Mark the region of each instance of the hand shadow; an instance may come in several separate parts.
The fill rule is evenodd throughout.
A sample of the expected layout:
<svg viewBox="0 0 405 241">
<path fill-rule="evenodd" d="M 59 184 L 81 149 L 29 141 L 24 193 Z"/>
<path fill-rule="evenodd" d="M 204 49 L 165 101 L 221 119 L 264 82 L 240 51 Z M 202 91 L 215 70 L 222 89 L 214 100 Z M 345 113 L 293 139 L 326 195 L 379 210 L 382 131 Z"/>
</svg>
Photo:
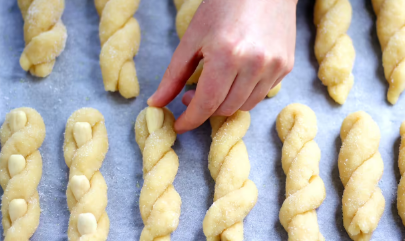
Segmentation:
<svg viewBox="0 0 405 241">
<path fill-rule="evenodd" d="M 390 210 L 394 219 L 396 227 L 399 230 L 401 230 L 401 233 L 402 237 L 405 237 L 405 230 L 401 219 L 399 215 L 398 216 L 397 202 L 397 198 L 395 198 L 391 205 L 391 209 Z M 398 137 L 395 142 L 393 147 L 393 151 L 395 160 L 398 160 L 400 144 L 401 144 L 401 137 Z M 397 184 L 399 184 L 401 177 L 399 170 L 398 165 L 393 165 L 393 170 Z"/>
<path fill-rule="evenodd" d="M 338 165 L 338 161 L 337 159 L 331 173 L 333 185 L 335 189 L 338 193 L 338 205 L 336 210 L 335 211 L 335 221 L 339 231 L 340 240 L 350 240 L 350 239 L 344 227 L 343 223 L 342 202 L 343 193 L 344 189 L 343 185 L 340 180 L 340 177 Z M 340 136 L 337 136 L 335 140 L 335 153 L 340 153 L 340 149 L 342 144 Z"/>
<path fill-rule="evenodd" d="M 283 203 L 285 199 L 285 186 L 286 176 L 282 168 L 282 164 L 281 160 L 282 156 L 282 147 L 283 145 L 280 140 L 277 133 L 276 127 L 276 123 L 274 123 L 271 129 L 270 138 L 271 138 L 270 142 L 271 144 L 276 146 L 278 151 L 277 150 L 276 155 L 274 163 L 274 169 L 276 173 L 277 182 L 276 185 L 279 188 L 277 196 L 278 198 L 278 206 L 279 206 L 278 210 L 280 210 Z M 287 240 L 288 238 L 287 232 L 284 229 L 278 219 L 273 225 L 274 228 L 278 234 L 279 238 L 282 240 Z"/>
</svg>

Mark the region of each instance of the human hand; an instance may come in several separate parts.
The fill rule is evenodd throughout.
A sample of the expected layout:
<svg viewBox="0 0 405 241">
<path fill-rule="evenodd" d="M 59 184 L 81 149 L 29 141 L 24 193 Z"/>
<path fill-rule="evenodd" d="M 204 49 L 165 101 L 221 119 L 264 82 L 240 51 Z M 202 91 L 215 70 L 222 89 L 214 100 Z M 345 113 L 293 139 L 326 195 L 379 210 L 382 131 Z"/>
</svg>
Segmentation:
<svg viewBox="0 0 405 241">
<path fill-rule="evenodd" d="M 292 69 L 294 61 L 296 30 L 296 8 L 297 0 L 223 0 L 219 1 L 211 0 L 205 0 L 201 4 L 177 48 L 156 92 L 148 101 L 149 106 L 164 107 L 180 93 L 188 79 L 192 75 L 200 60 L 204 59 L 204 67 L 196 89 L 185 93 L 182 100 L 184 104 L 188 106 L 186 110 L 178 119 L 175 124 L 175 130 L 180 134 L 198 127 L 212 115 L 230 116 L 238 110 L 249 111 L 264 98 L 271 88 L 276 86 Z"/>
</svg>

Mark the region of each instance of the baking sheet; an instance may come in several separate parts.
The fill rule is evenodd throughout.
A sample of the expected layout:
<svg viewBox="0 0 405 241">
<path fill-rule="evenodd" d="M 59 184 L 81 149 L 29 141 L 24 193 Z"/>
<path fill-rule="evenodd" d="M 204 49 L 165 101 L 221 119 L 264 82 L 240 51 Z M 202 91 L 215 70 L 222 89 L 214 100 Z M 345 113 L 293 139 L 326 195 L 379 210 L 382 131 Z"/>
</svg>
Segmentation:
<svg viewBox="0 0 405 241">
<path fill-rule="evenodd" d="M 18 60 L 24 46 L 23 37 L 23 23 L 16 0 L 3 0 L 0 7 L 0 124 L 4 121 L 6 113 L 15 108 L 24 106 L 33 107 L 43 116 L 46 126 L 47 136 L 40 150 L 43 157 L 43 175 L 39 188 L 42 212 L 39 226 L 32 240 L 67 240 L 68 212 L 65 193 L 68 179 L 68 169 L 65 164 L 62 151 L 63 135 L 67 119 L 74 111 L 82 107 L 94 107 L 104 114 L 109 137 L 110 148 L 101 169 L 107 183 L 109 202 L 107 208 L 111 224 L 108 240 L 138 240 L 143 226 L 139 211 L 138 200 L 142 184 L 142 157 L 134 138 L 133 126 L 137 115 L 146 105 L 146 100 L 155 90 L 179 41 L 175 31 L 174 22 L 176 11 L 171 0 L 143 0 L 136 15 L 142 30 L 142 39 L 139 53 L 135 59 L 142 92 L 137 99 L 128 101 L 116 93 L 104 92 L 98 59 L 100 48 L 98 36 L 98 17 L 92 0 L 67 0 L 63 19 L 68 31 L 66 49 L 57 60 L 53 73 L 45 79 L 34 78 L 20 68 Z M 320 229 L 326 240 L 350 240 L 342 225 L 341 202 L 343 187 L 339 178 L 337 159 L 340 146 L 339 130 L 343 119 L 354 111 L 363 110 L 370 114 L 381 129 L 380 151 L 384 161 L 385 169 L 380 185 L 386 201 L 384 214 L 373 236 L 373 240 L 402 240 L 405 236 L 405 230 L 397 213 L 396 204 L 396 191 L 400 176 L 397 166 L 400 123 L 405 120 L 404 97 L 394 106 L 389 105 L 385 98 L 387 87 L 381 64 L 381 52 L 375 29 L 375 17 L 369 0 L 352 0 L 353 18 L 349 32 L 356 50 L 356 59 L 354 69 L 355 83 L 345 104 L 341 107 L 333 102 L 316 76 L 318 67 L 313 51 L 315 28 L 312 22 L 313 0 L 300 0 L 298 5 L 296 61 L 293 71 L 285 79 L 281 90 L 277 96 L 263 101 L 251 113 L 251 126 L 244 139 L 248 150 L 251 163 L 250 177 L 260 190 L 257 204 L 245 220 L 245 240 L 287 240 L 287 235 L 278 220 L 278 213 L 285 196 L 285 176 L 281 167 L 281 144 L 275 129 L 275 117 L 288 104 L 298 102 L 310 106 L 317 114 L 319 130 L 316 139 L 322 152 L 320 175 L 326 185 L 327 197 L 317 212 Z M 209 122 L 197 129 L 179 136 L 174 148 L 180 159 L 180 166 L 174 185 L 183 200 L 179 227 L 172 235 L 172 240 L 206 240 L 202 231 L 202 222 L 206 211 L 212 203 L 214 184 L 207 168 L 207 158 L 211 141 Z M 178 96 L 169 106 L 177 118 L 185 109 Z"/>
</svg>

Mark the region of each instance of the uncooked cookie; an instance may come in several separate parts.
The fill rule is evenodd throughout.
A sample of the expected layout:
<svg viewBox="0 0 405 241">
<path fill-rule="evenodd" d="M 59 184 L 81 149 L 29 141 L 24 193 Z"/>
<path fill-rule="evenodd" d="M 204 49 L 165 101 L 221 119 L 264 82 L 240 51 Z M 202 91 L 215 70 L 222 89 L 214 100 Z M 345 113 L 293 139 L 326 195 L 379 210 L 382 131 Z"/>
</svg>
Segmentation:
<svg viewBox="0 0 405 241">
<path fill-rule="evenodd" d="M 392 104 L 396 103 L 400 95 L 405 90 L 405 9 L 405 0 L 372 0 L 374 10 L 377 16 L 377 32 L 383 54 L 383 58 L 382 61 L 384 69 L 385 77 L 389 85 L 387 96 L 388 101 Z"/>
<path fill-rule="evenodd" d="M 68 231 L 68 237 L 70 241 L 95 240 L 102 241 L 107 239 L 109 231 L 109 219 L 105 210 L 107 205 L 107 185 L 102 175 L 99 170 L 102 164 L 108 149 L 108 138 L 103 115 L 98 111 L 91 108 L 82 108 L 73 113 L 68 120 L 66 125 L 64 145 L 63 146 L 65 161 L 67 165 L 70 169 L 68 187 L 66 193 L 68 207 L 70 211 L 70 215 Z"/>
<path fill-rule="evenodd" d="M 129 99 L 139 95 L 139 85 L 135 65 L 133 58 L 137 53 L 139 49 L 141 38 L 141 34 L 139 25 L 137 21 L 133 16 L 138 8 L 141 0 L 95 0 L 95 6 L 100 17 L 99 34 L 101 46 L 100 60 L 100 64 L 105 90 L 114 92 L 117 91 L 125 98 Z"/>
<path fill-rule="evenodd" d="M 281 89 L 281 81 L 280 83 L 275 86 L 275 87 L 271 89 L 267 95 L 268 98 L 272 98 L 272 97 L 276 96 Z"/>
<path fill-rule="evenodd" d="M 279 215 L 280 221 L 284 228 L 288 233 L 288 240 L 292 241 L 311 240 L 318 241 L 325 240 L 320 232 L 317 217 L 316 210 L 322 203 L 326 196 L 324 184 L 319 175 L 319 163 L 321 155 L 320 149 L 314 139 L 317 132 L 317 122 L 315 113 L 307 106 L 300 104 L 291 104 L 284 108 L 277 117 L 276 127 L 279 137 L 283 143 L 282 154 L 282 167 L 287 177 L 286 182 L 286 198 L 281 208 Z"/>
<path fill-rule="evenodd" d="M 40 181 L 42 174 L 42 160 L 41 155 L 38 149 L 43 143 L 45 136 L 45 126 L 42 118 L 38 112 L 30 108 L 19 108 L 11 111 L 6 117 L 6 119 L 0 130 L 1 151 L 0 156 L 0 183 L 4 192 L 1 205 L 4 241 L 21 241 L 28 240 L 34 233 L 39 225 L 40 213 L 39 197 L 37 187 Z"/>
<path fill-rule="evenodd" d="M 380 131 L 378 126 L 367 113 L 360 111 L 351 114 L 345 118 L 342 124 L 340 134 L 342 142 L 338 160 L 338 165 L 340 176 L 344 189 L 342 201 L 343 217 L 343 223 L 345 228 L 352 240 L 358 240 L 365 241 L 370 240 L 373 232 L 377 227 L 379 221 L 383 213 L 385 205 L 385 200 L 379 187 L 378 183 L 383 173 L 384 166 L 383 161 L 379 152 Z"/>
<path fill-rule="evenodd" d="M 143 171 L 144 183 L 141 191 L 139 203 L 140 211 L 143 222 L 145 226 L 140 237 L 140 241 L 165 240 L 170 240 L 170 235 L 178 227 L 181 208 L 181 199 L 179 195 L 172 185 L 178 170 L 179 164 L 178 156 L 171 147 L 174 143 L 176 139 L 176 134 L 173 128 L 174 122 L 174 116 L 168 109 L 164 108 L 147 107 L 138 115 L 135 126 L 135 133 L 136 141 L 143 155 Z"/>
<path fill-rule="evenodd" d="M 20 59 L 20 65 L 25 71 L 29 71 L 32 75 L 40 77 L 46 77 L 51 73 L 55 63 L 56 57 L 60 55 L 64 50 L 67 37 L 67 31 L 61 19 L 64 9 L 64 0 L 56 0 L 52 1 L 42 0 L 18 0 L 18 4 L 24 20 L 24 39 L 26 45 Z"/>
<path fill-rule="evenodd" d="M 219 240 L 223 241 L 232 240 L 243 240 L 243 220 L 255 205 L 258 197 L 258 191 L 255 184 L 249 178 L 250 164 L 246 147 L 242 139 L 249 127 L 250 123 L 250 116 L 249 112 L 237 111 L 234 115 L 227 117 L 218 116 L 210 118 L 212 130 L 212 142 L 208 158 L 208 165 L 211 175 L 215 182 L 214 202 L 207 212 L 203 222 L 203 231 L 208 240 Z"/>
<path fill-rule="evenodd" d="M 352 9 L 349 0 L 317 0 L 315 5 L 314 16 L 314 22 L 317 28 L 315 44 L 315 55 L 320 66 L 319 67 L 318 77 L 327 88 L 330 96 L 339 104 L 344 104 L 353 85 L 354 79 L 352 72 L 355 56 L 355 52 L 351 38 L 346 34 L 351 22 Z"/>
</svg>

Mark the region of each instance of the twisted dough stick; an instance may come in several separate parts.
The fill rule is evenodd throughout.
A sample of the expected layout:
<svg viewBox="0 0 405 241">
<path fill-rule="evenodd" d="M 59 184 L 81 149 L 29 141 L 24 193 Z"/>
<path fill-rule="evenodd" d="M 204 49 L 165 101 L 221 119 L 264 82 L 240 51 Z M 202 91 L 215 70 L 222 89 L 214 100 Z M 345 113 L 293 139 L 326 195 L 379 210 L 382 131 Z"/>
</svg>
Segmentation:
<svg viewBox="0 0 405 241">
<path fill-rule="evenodd" d="M 361 111 L 353 113 L 346 117 L 342 124 L 340 134 L 342 141 L 342 146 L 340 150 L 338 162 L 339 171 L 341 180 L 345 188 L 342 201 L 343 209 L 343 220 L 344 226 L 350 237 L 354 240 L 370 240 L 373 232 L 376 228 L 384 210 L 385 201 L 380 189 L 378 183 L 383 173 L 383 162 L 380 154 L 378 150 L 380 138 L 380 132 L 378 126 L 369 115 Z"/>
<path fill-rule="evenodd" d="M 242 138 L 246 133 L 250 124 L 250 116 L 249 112 L 239 111 L 230 117 L 223 117 L 219 116 L 210 118 L 210 122 L 212 127 L 212 142 L 208 159 L 209 161 L 209 168 L 212 178 L 216 181 L 215 185 L 214 202 L 207 212 L 203 222 L 203 230 L 208 241 L 223 240 L 243 240 L 243 220 L 254 206 L 256 203 L 258 195 L 258 191 L 254 183 L 248 179 L 250 168 L 250 164 L 247 151 Z"/>
<path fill-rule="evenodd" d="M 194 15 L 202 1 L 203 0 L 174 0 L 174 3 L 178 12 L 176 16 L 176 29 L 180 40 L 184 35 Z M 203 68 L 204 61 L 202 59 L 196 69 L 192 75 L 188 80 L 186 84 L 188 85 L 197 84 L 202 72 Z M 280 83 L 268 92 L 267 98 L 271 98 L 277 95 L 277 94 L 281 88 L 281 83 Z"/>
<path fill-rule="evenodd" d="M 317 0 L 315 5 L 314 18 L 314 22 L 317 27 L 317 33 L 315 43 L 315 53 L 317 60 L 320 65 L 318 76 L 324 85 L 328 87 L 329 95 L 338 103 L 343 105 L 354 83 L 354 78 L 352 72 L 355 56 L 355 51 L 351 39 L 346 33 L 350 25 L 352 12 L 351 6 L 349 0 Z"/>
<path fill-rule="evenodd" d="M 141 39 L 140 27 L 137 21 L 133 16 L 138 8 L 140 0 L 95 0 L 95 5 L 100 18 L 99 35 L 102 48 L 100 55 L 100 65 L 102 73 L 104 85 L 106 91 L 117 91 L 125 98 L 132 98 L 139 95 L 139 85 L 135 65 L 133 58 L 138 52 Z"/>
<path fill-rule="evenodd" d="M 400 129 L 401 141 L 399 157 L 398 164 L 401 176 L 401 178 L 400 182 L 398 186 L 397 203 L 398 212 L 401 218 L 404 225 L 405 225 L 405 180 L 404 176 L 405 170 L 405 120 L 401 125 Z"/>
<path fill-rule="evenodd" d="M 52 1 L 46 0 L 18 0 L 18 4 L 24 20 L 24 37 L 26 45 L 24 50 L 20 58 L 20 65 L 25 71 L 29 70 L 31 74 L 40 77 L 46 77 L 51 73 L 54 66 L 56 57 L 60 55 L 64 49 L 67 37 L 66 29 L 61 19 L 64 8 L 64 0 L 56 0 Z"/>
<path fill-rule="evenodd" d="M 383 53 L 383 65 L 386 78 L 389 84 L 389 89 L 387 95 L 388 101 L 392 104 L 396 103 L 400 94 L 405 90 L 405 36 L 405 0 L 392 0 L 388 1 L 384 0 L 372 0 L 374 10 L 377 16 L 377 32 Z"/>
<path fill-rule="evenodd" d="M 317 132 L 317 122 L 315 114 L 309 107 L 301 104 L 291 104 L 284 108 L 277 117 L 276 127 L 279 137 L 283 143 L 282 154 L 282 167 L 287 177 L 286 184 L 286 199 L 281 208 L 279 216 L 281 223 L 289 235 L 289 240 L 325 240 L 320 232 L 317 220 L 316 210 L 322 203 L 325 198 L 326 193 L 323 181 L 319 176 L 320 149 L 314 139 Z"/>
<path fill-rule="evenodd" d="M 99 170 L 108 150 L 108 141 L 107 132 L 102 114 L 97 110 L 90 108 L 82 108 L 73 113 L 68 120 L 66 125 L 64 145 L 63 147 L 64 151 L 65 162 L 70 169 L 69 180 L 66 193 L 68 206 L 71 213 L 69 223 L 68 234 L 69 240 L 106 240 L 109 232 L 109 219 L 105 209 L 107 205 L 107 186 L 103 177 Z"/>
<path fill-rule="evenodd" d="M 38 227 L 40 215 L 40 210 L 39 197 L 37 187 L 42 175 L 42 160 L 41 155 L 38 149 L 43 143 L 45 136 L 45 126 L 40 114 L 33 109 L 29 108 L 19 108 L 13 110 L 6 116 L 6 120 L 0 130 L 0 139 L 2 148 L 0 155 L 0 183 L 4 191 L 2 199 L 2 219 L 5 241 L 25 240 L 28 241 Z"/>
<path fill-rule="evenodd" d="M 170 240 L 170 235 L 177 227 L 179 222 L 181 203 L 181 198 L 174 188 L 172 184 L 177 173 L 179 163 L 177 155 L 171 147 L 175 143 L 176 135 L 173 128 L 174 120 L 174 116 L 168 109 L 164 108 L 147 107 L 138 115 L 135 126 L 135 130 L 136 140 L 143 155 L 143 164 L 144 182 L 140 196 L 139 205 L 142 218 L 145 225 L 140 238 L 141 241 L 157 241 Z"/>
</svg>

